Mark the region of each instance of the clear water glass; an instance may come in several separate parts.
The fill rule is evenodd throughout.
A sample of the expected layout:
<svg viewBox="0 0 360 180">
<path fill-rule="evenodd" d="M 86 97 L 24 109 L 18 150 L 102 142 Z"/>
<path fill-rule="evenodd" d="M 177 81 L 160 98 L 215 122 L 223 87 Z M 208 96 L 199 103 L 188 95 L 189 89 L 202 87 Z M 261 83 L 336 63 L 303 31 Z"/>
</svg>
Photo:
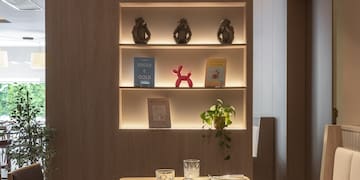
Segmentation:
<svg viewBox="0 0 360 180">
<path fill-rule="evenodd" d="M 159 180 L 174 180 L 175 176 L 175 170 L 173 169 L 158 169 L 155 171 L 156 179 Z"/>
<path fill-rule="evenodd" d="M 184 179 L 191 179 L 199 177 L 200 173 L 200 160 L 194 159 L 185 159 L 187 160 L 183 160 L 184 174 Z"/>
</svg>

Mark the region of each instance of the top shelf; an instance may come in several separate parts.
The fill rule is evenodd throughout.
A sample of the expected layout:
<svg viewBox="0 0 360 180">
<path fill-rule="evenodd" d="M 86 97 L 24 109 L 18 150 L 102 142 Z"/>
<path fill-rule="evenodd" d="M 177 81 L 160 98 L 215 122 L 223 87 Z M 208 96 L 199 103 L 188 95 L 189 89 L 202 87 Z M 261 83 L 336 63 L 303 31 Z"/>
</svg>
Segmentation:
<svg viewBox="0 0 360 180">
<path fill-rule="evenodd" d="M 130 8 L 153 8 L 162 7 L 167 8 L 171 7 L 182 8 L 201 7 L 207 8 L 214 7 L 212 8 L 227 7 L 232 7 L 230 8 L 237 7 L 245 7 L 247 3 L 243 2 L 147 2 L 149 3 L 141 2 L 123 2 L 119 4 L 122 9 L 123 7 Z"/>
<path fill-rule="evenodd" d="M 213 44 L 189 44 L 185 45 L 169 44 L 146 44 L 142 45 L 134 44 L 119 44 L 120 48 L 123 49 L 241 49 L 246 48 L 246 44 L 233 44 L 229 45 Z"/>
</svg>

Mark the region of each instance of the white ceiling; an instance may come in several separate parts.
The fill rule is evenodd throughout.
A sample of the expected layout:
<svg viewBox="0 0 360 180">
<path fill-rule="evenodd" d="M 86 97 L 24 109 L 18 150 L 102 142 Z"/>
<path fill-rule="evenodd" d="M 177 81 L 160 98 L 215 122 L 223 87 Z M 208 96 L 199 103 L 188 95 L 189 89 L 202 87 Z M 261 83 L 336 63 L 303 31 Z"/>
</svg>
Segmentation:
<svg viewBox="0 0 360 180">
<path fill-rule="evenodd" d="M 9 20 L 12 23 L 0 23 L 0 47 L 19 46 L 43 46 L 45 43 L 45 0 L 32 0 L 43 8 L 41 11 L 18 11 L 14 9 L 6 4 L 0 0 L 0 18 Z M 30 41 L 21 39 L 25 36 L 30 37 L 34 37 L 34 40 Z"/>
</svg>

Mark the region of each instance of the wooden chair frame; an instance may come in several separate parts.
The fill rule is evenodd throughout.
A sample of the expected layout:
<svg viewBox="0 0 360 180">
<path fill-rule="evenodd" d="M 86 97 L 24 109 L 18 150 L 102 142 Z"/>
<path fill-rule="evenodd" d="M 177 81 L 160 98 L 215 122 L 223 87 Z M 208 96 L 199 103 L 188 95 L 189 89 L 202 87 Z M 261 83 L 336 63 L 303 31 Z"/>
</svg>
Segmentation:
<svg viewBox="0 0 360 180">
<path fill-rule="evenodd" d="M 35 164 L 33 164 L 29 166 L 23 167 L 9 173 L 8 176 L 8 180 L 18 180 L 15 177 L 20 174 L 24 174 L 27 171 L 29 171 L 29 173 L 39 173 L 39 177 L 41 172 L 42 180 L 43 178 L 43 177 L 40 164 L 38 163 Z"/>
<path fill-rule="evenodd" d="M 324 136 L 324 140 L 322 158 L 320 180 L 332 180 L 333 176 L 334 159 L 335 153 L 337 147 L 342 147 L 356 151 L 360 151 L 360 126 L 335 125 L 328 125 L 325 129 Z"/>
</svg>

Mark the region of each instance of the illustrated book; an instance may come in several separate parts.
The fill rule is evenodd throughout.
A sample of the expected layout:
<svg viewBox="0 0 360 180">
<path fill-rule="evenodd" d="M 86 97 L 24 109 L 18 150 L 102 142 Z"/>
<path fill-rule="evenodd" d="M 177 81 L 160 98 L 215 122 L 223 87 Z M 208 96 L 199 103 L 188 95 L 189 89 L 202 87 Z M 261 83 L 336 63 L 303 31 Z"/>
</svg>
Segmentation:
<svg viewBox="0 0 360 180">
<path fill-rule="evenodd" d="M 224 58 L 209 58 L 207 61 L 206 68 L 205 87 L 210 87 L 214 88 L 219 87 L 225 87 L 226 68 L 226 59 Z"/>
</svg>

